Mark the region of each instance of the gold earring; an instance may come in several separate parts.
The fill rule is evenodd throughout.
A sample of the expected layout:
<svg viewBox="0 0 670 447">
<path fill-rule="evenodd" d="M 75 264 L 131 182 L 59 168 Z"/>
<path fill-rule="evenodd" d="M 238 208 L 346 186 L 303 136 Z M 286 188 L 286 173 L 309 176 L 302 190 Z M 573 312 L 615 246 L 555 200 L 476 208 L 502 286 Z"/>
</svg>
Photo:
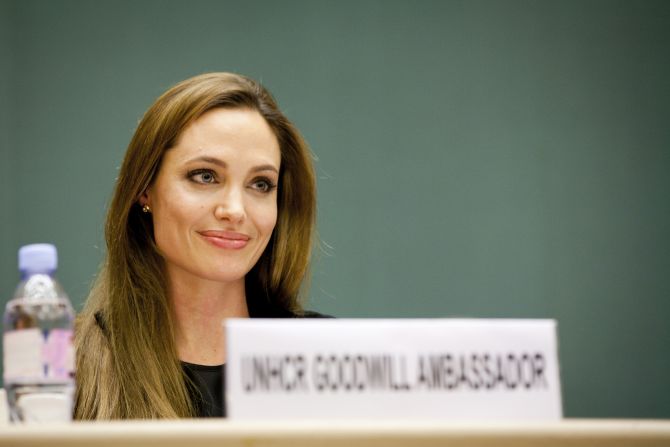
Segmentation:
<svg viewBox="0 0 670 447">
<path fill-rule="evenodd" d="M 143 204 L 142 211 L 145 213 L 150 213 L 151 211 L 150 207 L 146 204 L 144 206 Z"/>
</svg>

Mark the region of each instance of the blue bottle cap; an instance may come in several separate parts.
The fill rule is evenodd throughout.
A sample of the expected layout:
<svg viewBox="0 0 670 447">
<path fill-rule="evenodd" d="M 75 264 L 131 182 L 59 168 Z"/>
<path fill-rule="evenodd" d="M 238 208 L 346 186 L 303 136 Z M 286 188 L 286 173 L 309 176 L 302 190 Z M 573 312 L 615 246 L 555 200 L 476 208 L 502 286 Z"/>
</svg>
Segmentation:
<svg viewBox="0 0 670 447">
<path fill-rule="evenodd" d="M 57 268 L 58 262 L 56 246 L 49 244 L 31 244 L 23 246 L 19 249 L 18 255 L 19 271 L 29 273 L 49 273 L 54 272 Z"/>
</svg>

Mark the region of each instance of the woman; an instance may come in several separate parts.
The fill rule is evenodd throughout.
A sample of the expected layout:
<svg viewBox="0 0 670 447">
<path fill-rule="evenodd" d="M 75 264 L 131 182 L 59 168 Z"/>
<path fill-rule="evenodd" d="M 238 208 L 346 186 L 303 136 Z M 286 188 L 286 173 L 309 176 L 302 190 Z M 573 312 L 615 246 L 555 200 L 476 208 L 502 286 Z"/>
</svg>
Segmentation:
<svg viewBox="0 0 670 447">
<path fill-rule="evenodd" d="M 225 356 L 222 319 L 233 317 L 293 317 L 320 316 L 303 311 L 297 298 L 308 267 L 315 216 L 315 178 L 309 151 L 300 134 L 280 111 L 269 92 L 249 78 L 229 73 L 210 73 L 185 80 L 164 93 L 145 113 L 127 149 L 107 216 L 106 227 L 107 256 L 78 321 L 76 337 L 77 361 L 75 419 L 164 418 L 225 415 L 220 384 Z"/>
</svg>

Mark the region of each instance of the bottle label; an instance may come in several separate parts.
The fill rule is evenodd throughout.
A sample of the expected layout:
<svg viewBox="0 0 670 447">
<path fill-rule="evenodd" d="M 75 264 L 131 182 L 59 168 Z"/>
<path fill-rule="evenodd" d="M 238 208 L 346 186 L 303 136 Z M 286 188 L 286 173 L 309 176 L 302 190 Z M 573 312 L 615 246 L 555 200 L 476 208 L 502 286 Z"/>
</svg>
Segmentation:
<svg viewBox="0 0 670 447">
<path fill-rule="evenodd" d="M 35 328 L 25 329 L 5 332 L 3 340 L 4 354 L 4 381 L 29 380 L 41 380 L 45 379 L 58 380 L 71 380 L 74 375 L 74 350 L 72 329 L 53 329 L 47 332 Z"/>
</svg>

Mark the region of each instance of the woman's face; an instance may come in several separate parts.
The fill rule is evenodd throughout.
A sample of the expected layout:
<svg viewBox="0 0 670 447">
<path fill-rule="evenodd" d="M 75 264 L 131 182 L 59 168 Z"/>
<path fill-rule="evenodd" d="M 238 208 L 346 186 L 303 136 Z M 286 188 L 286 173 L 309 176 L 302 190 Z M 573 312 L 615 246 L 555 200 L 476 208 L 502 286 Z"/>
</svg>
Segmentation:
<svg viewBox="0 0 670 447">
<path fill-rule="evenodd" d="M 139 201 L 150 206 L 153 217 L 155 243 L 166 262 L 168 274 L 221 282 L 241 281 L 257 262 L 270 240 L 277 218 L 277 189 L 281 159 L 278 141 L 265 119 L 255 110 L 217 108 L 207 112 L 184 130 L 175 146 L 165 152 L 159 171 L 153 183 Z"/>
</svg>

